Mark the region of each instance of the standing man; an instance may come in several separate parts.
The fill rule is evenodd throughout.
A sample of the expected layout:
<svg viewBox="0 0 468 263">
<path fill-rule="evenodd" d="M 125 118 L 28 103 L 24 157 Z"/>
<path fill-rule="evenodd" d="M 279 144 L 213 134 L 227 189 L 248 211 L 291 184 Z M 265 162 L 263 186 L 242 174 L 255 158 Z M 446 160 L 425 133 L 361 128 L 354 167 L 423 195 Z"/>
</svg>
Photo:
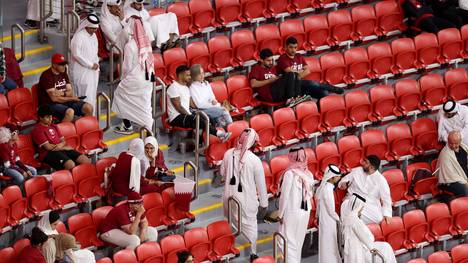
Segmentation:
<svg viewBox="0 0 468 263">
<path fill-rule="evenodd" d="M 452 131 L 459 131 L 464 144 L 468 144 L 468 107 L 464 105 L 458 103 L 453 100 L 449 100 L 443 104 L 442 110 L 439 110 L 438 117 L 438 131 L 439 141 L 446 143 L 447 142 L 448 134 Z"/>
<path fill-rule="evenodd" d="M 122 51 L 124 47 L 120 45 L 122 44 L 117 42 L 120 34 L 125 26 L 124 17 L 123 11 L 121 6 L 122 0 L 105 0 L 102 5 L 101 12 L 100 23 L 100 27 L 106 40 L 110 44 L 117 44 Z"/>
<path fill-rule="evenodd" d="M 99 78 L 99 68 L 98 45 L 98 41 L 95 33 L 99 26 L 99 18 L 93 14 L 89 14 L 86 19 L 82 20 L 78 28 L 71 41 L 71 57 L 70 71 L 72 78 L 72 82 L 76 89 L 78 96 L 85 96 L 84 101 L 90 104 L 94 107 L 96 107 L 96 97 Z"/>
<path fill-rule="evenodd" d="M 442 190 L 453 193 L 457 197 L 468 196 L 468 182 L 467 178 L 468 172 L 468 162 L 467 160 L 468 146 L 462 142 L 460 131 L 451 131 L 448 136 L 448 143 L 441 151 L 438 160 L 438 187 Z"/>
<path fill-rule="evenodd" d="M 289 162 L 289 166 L 283 174 L 281 186 L 281 193 L 279 203 L 279 221 L 280 219 L 279 232 L 285 237 L 287 244 L 287 256 L 286 261 L 289 263 L 301 263 L 302 248 L 305 236 L 307 233 L 307 228 L 312 207 L 311 200 L 313 198 L 314 184 L 313 174 L 308 170 L 307 163 L 307 157 L 304 149 L 302 148 L 292 148 L 289 152 L 288 156 Z"/>
<path fill-rule="evenodd" d="M 228 202 L 229 197 L 233 197 L 239 201 L 241 205 L 241 212 L 242 232 L 246 237 L 251 245 L 251 253 L 250 257 L 251 261 L 257 258 L 256 252 L 256 244 L 258 232 L 257 227 L 257 218 L 258 208 L 260 204 L 262 214 L 266 211 L 268 204 L 268 200 L 263 168 L 261 161 L 251 150 L 258 141 L 258 136 L 254 129 L 248 128 L 243 131 L 239 137 L 236 147 L 228 150 L 225 154 L 221 165 L 220 172 L 225 179 L 225 186 L 223 198 L 225 216 L 227 216 Z M 234 211 L 230 212 L 237 215 Z"/>
<path fill-rule="evenodd" d="M 347 189 L 347 195 L 341 206 L 341 215 L 349 211 L 344 211 L 347 206 L 346 204 L 350 199 L 353 194 L 357 194 L 361 196 L 365 196 L 367 200 L 361 218 L 365 224 L 375 223 L 378 224 L 384 219 L 389 224 L 392 216 L 392 203 L 389 186 L 386 180 L 378 170 L 380 165 L 380 159 L 374 155 L 370 155 L 361 160 L 361 167 L 356 167 L 338 183 L 338 187 L 343 190 Z"/>
</svg>

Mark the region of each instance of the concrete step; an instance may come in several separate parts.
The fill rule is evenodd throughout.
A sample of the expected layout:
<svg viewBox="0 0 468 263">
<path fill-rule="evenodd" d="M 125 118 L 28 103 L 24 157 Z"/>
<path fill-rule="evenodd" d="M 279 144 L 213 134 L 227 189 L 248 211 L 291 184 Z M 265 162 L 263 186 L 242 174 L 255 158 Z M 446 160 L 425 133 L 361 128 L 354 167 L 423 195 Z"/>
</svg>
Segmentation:
<svg viewBox="0 0 468 263">
<path fill-rule="evenodd" d="M 25 43 L 27 47 L 28 45 L 38 43 L 38 36 L 39 30 L 37 29 L 26 29 L 25 27 Z M 9 32 L 11 31 L 8 31 L 8 35 L 4 35 L 0 40 L 2 40 L 0 42 L 4 43 L 5 46 L 10 48 L 11 46 L 12 35 Z M 12 36 L 15 38 L 16 44 L 19 48 L 20 42 L 20 35 L 15 29 L 15 34 Z M 24 27 L 22 24 L 21 27 L 22 25 L 24 29 Z"/>
<path fill-rule="evenodd" d="M 22 64 L 20 65 L 23 75 L 23 79 L 25 87 L 31 87 L 38 82 L 41 74 L 50 67 L 50 58 L 46 59 L 43 59 L 32 63 L 26 64 Z"/>
<path fill-rule="evenodd" d="M 54 48 L 52 45 L 46 44 L 34 43 L 33 43 L 26 45 L 25 58 L 20 64 L 21 67 L 25 67 L 30 64 L 35 63 L 42 60 L 49 60 L 49 62 L 51 57 L 54 53 Z M 15 53 L 17 59 L 21 57 L 21 52 L 20 47 L 17 46 Z"/>
</svg>

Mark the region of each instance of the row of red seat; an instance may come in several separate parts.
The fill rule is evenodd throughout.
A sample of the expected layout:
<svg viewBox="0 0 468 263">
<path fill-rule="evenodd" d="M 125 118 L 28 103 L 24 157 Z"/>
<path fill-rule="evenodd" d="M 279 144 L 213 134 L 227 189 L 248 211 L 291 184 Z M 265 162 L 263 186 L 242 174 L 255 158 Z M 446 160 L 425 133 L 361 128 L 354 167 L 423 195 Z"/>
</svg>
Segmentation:
<svg viewBox="0 0 468 263">
<path fill-rule="evenodd" d="M 450 253 L 446 251 L 439 251 L 435 252 L 428 256 L 427 262 L 426 260 L 422 258 L 418 258 L 410 260 L 406 263 L 463 263 L 468 261 L 468 244 L 461 244 L 456 246 L 451 249 Z"/>
</svg>

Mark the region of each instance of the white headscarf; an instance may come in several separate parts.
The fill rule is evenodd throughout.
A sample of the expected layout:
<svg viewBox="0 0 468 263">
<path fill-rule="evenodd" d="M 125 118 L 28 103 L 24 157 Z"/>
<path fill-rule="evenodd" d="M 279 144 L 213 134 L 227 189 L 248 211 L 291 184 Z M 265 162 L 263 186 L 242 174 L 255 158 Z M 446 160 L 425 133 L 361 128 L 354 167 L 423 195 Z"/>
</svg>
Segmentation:
<svg viewBox="0 0 468 263">
<path fill-rule="evenodd" d="M 245 161 L 246 152 L 250 150 L 255 144 L 259 139 L 258 135 L 255 130 L 251 128 L 247 128 L 242 132 L 238 138 L 237 143 L 234 149 L 234 155 L 238 155 L 239 159 L 238 164 L 233 166 L 234 172 L 236 166 L 238 167 L 237 172 L 240 173 L 242 172 Z M 236 185 L 236 176 L 239 180 L 238 189 L 239 192 L 242 192 L 242 185 L 240 181 L 240 174 L 233 173 L 230 180 L 230 185 Z"/>
<path fill-rule="evenodd" d="M 342 222 L 344 229 L 343 228 L 343 233 L 346 238 L 346 232 L 345 232 L 347 228 L 352 231 L 351 227 L 357 222 L 355 221 L 361 220 L 359 217 L 359 213 L 364 206 L 366 201 L 365 198 L 355 193 L 353 193 L 352 197 L 351 197 L 342 211 L 342 213 L 341 217 L 343 218 Z"/>
<path fill-rule="evenodd" d="M 100 20 L 98 16 L 94 14 L 90 14 L 84 19 L 82 19 L 75 33 L 77 33 L 83 30 L 88 27 L 91 28 L 99 28 L 99 24 Z"/>
<path fill-rule="evenodd" d="M 445 113 L 457 113 L 459 109 L 459 103 L 453 100 L 449 100 L 444 103 L 442 108 Z"/>
<path fill-rule="evenodd" d="M 329 164 L 325 170 L 324 175 L 318 188 L 317 187 L 316 195 L 317 203 L 319 203 L 319 201 L 322 197 L 322 192 L 327 183 L 331 178 L 342 175 L 339 167 L 333 164 Z"/>
<path fill-rule="evenodd" d="M 146 137 L 144 141 L 144 146 L 148 145 L 146 144 L 151 144 L 155 149 L 151 157 L 153 158 L 153 159 L 157 157 L 159 149 L 159 146 L 157 140 L 154 136 L 148 136 L 150 137 Z M 148 157 L 147 157 L 145 152 L 145 157 L 143 160 L 143 169 L 142 169 L 146 174 L 146 170 L 150 167 L 150 161 Z"/>
<path fill-rule="evenodd" d="M 54 230 L 51 228 L 49 216 L 50 215 L 50 211 L 49 213 L 44 214 L 39 221 L 37 226 L 47 235 L 49 236 L 53 235 L 57 235 L 59 234 L 57 230 L 56 229 Z M 60 220 L 59 218 L 58 220 Z"/>
<path fill-rule="evenodd" d="M 129 153 L 135 157 L 140 160 L 143 160 L 145 157 L 144 148 L 144 144 L 143 140 L 139 138 L 135 138 L 130 142 L 128 152 Z"/>
<path fill-rule="evenodd" d="M 116 16 L 111 13 L 108 7 L 109 6 L 118 6 L 120 5 L 122 1 L 120 0 L 104 0 L 104 1 L 101 8 L 101 20 L 108 19 L 114 19 L 118 22 L 121 20 Z"/>
</svg>

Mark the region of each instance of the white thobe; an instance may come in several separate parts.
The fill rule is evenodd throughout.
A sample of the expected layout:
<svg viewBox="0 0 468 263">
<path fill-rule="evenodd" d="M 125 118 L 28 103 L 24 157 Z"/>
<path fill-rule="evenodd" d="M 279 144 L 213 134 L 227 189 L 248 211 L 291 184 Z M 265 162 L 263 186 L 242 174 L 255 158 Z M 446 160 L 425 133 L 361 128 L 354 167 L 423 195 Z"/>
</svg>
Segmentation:
<svg viewBox="0 0 468 263">
<path fill-rule="evenodd" d="M 392 202 L 388 183 L 378 170 L 368 176 L 361 167 L 355 168 L 339 182 L 339 187 L 346 185 L 346 183 L 350 182 L 349 188 L 347 190 L 347 195 L 341 206 L 341 214 L 344 214 L 343 210 L 353 193 L 355 193 L 366 198 L 366 202 L 361 218 L 366 224 L 375 223 L 379 224 L 382 221 L 383 217 L 392 217 Z"/>
<path fill-rule="evenodd" d="M 259 206 L 268 207 L 268 200 L 263 168 L 261 161 L 258 156 L 249 151 L 246 152 L 244 158 L 245 162 L 242 171 L 238 172 L 239 154 L 235 153 L 233 148 L 225 153 L 221 167 L 221 175 L 226 178 L 223 199 L 225 216 L 227 213 L 227 204 L 228 198 L 232 196 L 238 200 L 242 206 L 241 213 L 241 226 L 242 232 L 251 244 L 251 253 L 256 254 L 256 243 L 258 234 L 257 229 L 257 215 Z M 237 210 L 236 205 L 232 204 L 232 212 L 234 220 L 237 220 Z M 230 179 L 233 173 L 236 175 L 236 185 L 230 185 Z M 238 192 L 238 185 L 240 181 L 243 189 L 242 192 Z"/>
<path fill-rule="evenodd" d="M 438 131 L 439 141 L 447 142 L 448 134 L 452 131 L 456 130 L 460 131 L 462 138 L 463 143 L 468 144 L 468 107 L 463 105 L 459 105 L 459 109 L 457 114 L 451 118 L 445 117 L 444 113 L 441 109 L 438 114 Z"/>
<path fill-rule="evenodd" d="M 28 0 L 27 7 L 27 13 L 26 18 L 27 20 L 40 21 L 40 0 Z M 52 5 L 53 14 L 52 15 L 48 20 L 59 19 L 60 17 L 60 12 L 61 8 L 60 5 L 60 1 L 56 0 L 53 0 Z M 45 1 L 45 11 L 47 14 L 50 9 L 49 1 Z"/>
<path fill-rule="evenodd" d="M 327 182 L 320 194 L 318 198 L 317 215 L 319 222 L 318 226 L 319 234 L 319 250 L 318 255 L 319 259 L 319 263 L 342 263 L 338 245 L 338 238 L 337 223 L 341 220 L 335 210 L 334 185 Z"/>
<path fill-rule="evenodd" d="M 113 43 L 117 44 L 122 51 L 124 47 L 120 46 L 118 41 L 118 37 L 123 29 L 125 25 L 125 22 L 120 20 L 118 16 L 115 16 L 111 14 L 110 14 L 106 16 L 101 16 L 100 27 L 109 46 L 112 42 Z"/>
<path fill-rule="evenodd" d="M 153 125 L 152 108 L 152 95 L 153 85 L 151 81 L 145 79 L 145 72 L 141 67 L 138 57 L 138 46 L 133 38 L 125 45 L 124 54 L 124 58 L 122 72 L 122 79 L 114 93 L 114 99 L 112 105 L 112 111 L 117 113 L 119 117 L 132 121 L 151 130 Z"/>
<path fill-rule="evenodd" d="M 150 20 L 150 16 L 147 10 L 143 9 L 139 11 L 130 6 L 128 6 L 124 8 L 124 15 L 125 19 L 123 20 L 126 20 L 132 16 L 136 16 L 141 17 L 144 27 L 146 33 L 151 43 L 155 40 L 155 36 L 153 32 L 152 27 L 149 21 Z"/>
<path fill-rule="evenodd" d="M 91 35 L 84 29 L 75 34 L 71 41 L 71 54 L 70 73 L 73 85 L 78 96 L 87 96 L 84 101 L 92 105 L 94 110 L 96 108 L 96 98 L 99 79 L 99 69 L 95 70 L 91 69 L 95 63 L 99 65 L 98 48 L 98 41 L 95 34 Z"/>
<path fill-rule="evenodd" d="M 286 261 L 289 263 L 300 263 L 301 261 L 302 249 L 306 233 L 310 215 L 311 204 L 311 200 L 306 200 L 308 210 L 301 209 L 302 196 L 302 184 L 294 174 L 292 170 L 289 170 L 284 173 L 281 188 L 281 193 L 279 202 L 279 217 L 283 219 L 283 223 L 278 225 L 279 231 L 285 238 L 287 243 L 287 257 Z M 308 190 L 313 191 L 313 188 Z"/>
</svg>

